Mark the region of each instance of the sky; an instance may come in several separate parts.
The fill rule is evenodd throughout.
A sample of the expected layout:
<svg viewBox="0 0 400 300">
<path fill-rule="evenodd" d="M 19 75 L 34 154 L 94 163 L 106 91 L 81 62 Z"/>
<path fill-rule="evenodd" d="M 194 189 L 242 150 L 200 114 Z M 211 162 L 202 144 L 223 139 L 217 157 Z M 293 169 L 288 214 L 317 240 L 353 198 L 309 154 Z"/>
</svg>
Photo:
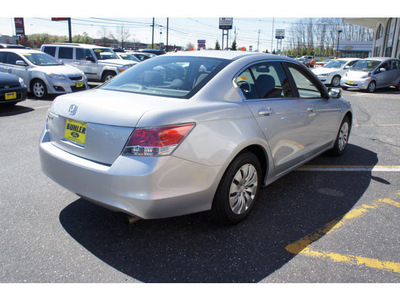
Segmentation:
<svg viewBox="0 0 400 300">
<path fill-rule="evenodd" d="M 67 22 L 57 22 L 51 21 L 51 17 L 72 17 L 72 35 L 87 33 L 92 37 L 97 38 L 101 36 L 100 32 L 106 28 L 107 32 L 116 35 L 116 28 L 120 26 L 129 31 L 130 39 L 134 39 L 144 43 L 152 43 L 151 23 L 154 16 L 156 25 L 154 43 L 166 42 L 166 36 L 167 16 L 169 20 L 168 45 L 186 46 L 189 42 L 197 46 L 197 40 L 206 40 L 206 47 L 214 48 L 216 41 L 222 44 L 222 31 L 218 27 L 220 17 L 233 17 L 233 29 L 229 31 L 229 47 L 236 33 L 237 47 L 252 47 L 255 52 L 258 48 L 261 51 L 277 49 L 276 41 L 274 37 L 276 29 L 286 29 L 286 38 L 289 33 L 289 29 L 299 18 L 314 17 L 358 17 L 367 16 L 386 17 L 392 11 L 399 11 L 400 5 L 394 4 L 389 0 L 380 0 L 381 7 L 397 6 L 397 9 L 386 9 L 371 11 L 371 8 L 360 6 L 358 1 L 351 1 L 337 0 L 334 5 L 315 0 L 297 1 L 293 0 L 279 1 L 255 0 L 199 0 L 195 1 L 175 0 L 152 0 L 148 1 L 140 0 L 113 0 L 91 1 L 73 0 L 63 1 L 37 0 L 33 1 L 21 0 L 23 5 L 13 6 L 0 11 L 0 35 L 12 35 L 15 31 L 13 17 L 24 17 L 25 31 L 27 35 L 34 33 L 44 33 L 69 36 Z M 283 41 L 283 49 L 285 46 L 287 39 Z"/>
<path fill-rule="evenodd" d="M 130 18 L 114 17 L 72 17 L 72 35 L 83 34 L 85 31 L 90 37 L 99 38 L 102 36 L 102 32 L 106 27 L 107 32 L 116 35 L 117 28 L 121 26 L 130 34 L 129 40 L 137 40 L 144 43 L 152 44 L 152 17 L 143 18 L 143 17 Z M 233 28 L 229 32 L 229 45 L 231 45 L 235 36 L 238 46 L 249 48 L 251 45 L 254 51 L 258 48 L 263 51 L 272 47 L 276 48 L 276 40 L 272 41 L 271 37 L 274 29 L 286 29 L 286 33 L 296 18 L 247 18 L 233 17 Z M 206 47 L 214 48 L 216 41 L 222 44 L 222 30 L 219 29 L 219 17 L 208 18 L 204 17 L 168 17 L 169 28 L 168 33 L 168 43 L 171 45 L 186 46 L 189 42 L 196 46 L 198 40 L 206 40 Z M 63 35 L 68 36 L 68 27 L 67 22 L 57 22 L 51 21 L 51 17 L 24 17 L 25 33 L 28 35 L 36 33 L 47 33 L 53 35 Z M 161 41 L 166 44 L 167 24 L 167 17 L 155 17 L 155 25 L 154 41 L 157 45 Z M 0 17 L 0 35 L 11 35 L 15 34 L 14 17 Z M 227 43 L 225 35 L 224 40 L 224 46 Z"/>
</svg>

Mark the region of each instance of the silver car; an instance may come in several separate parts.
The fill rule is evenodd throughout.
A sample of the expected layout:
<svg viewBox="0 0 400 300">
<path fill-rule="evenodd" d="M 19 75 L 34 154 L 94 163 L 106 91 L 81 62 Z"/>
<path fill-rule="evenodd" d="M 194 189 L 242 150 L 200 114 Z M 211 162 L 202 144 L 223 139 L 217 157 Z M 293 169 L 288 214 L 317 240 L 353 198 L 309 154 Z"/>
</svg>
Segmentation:
<svg viewBox="0 0 400 300">
<path fill-rule="evenodd" d="M 374 57 L 360 60 L 342 77 L 341 86 L 343 89 L 352 88 L 356 88 L 366 90 L 372 94 L 377 88 L 383 88 L 393 86 L 398 90 L 400 90 L 400 60 L 384 57 Z"/>
<path fill-rule="evenodd" d="M 85 90 L 89 88 L 86 77 L 83 72 L 74 67 L 65 65 L 51 56 L 45 53 L 39 51 L 26 49 L 0 49 L 0 72 L 10 73 L 23 79 L 28 88 L 28 92 L 32 92 L 36 98 L 44 98 L 49 94 L 62 94 Z"/>
<path fill-rule="evenodd" d="M 289 58 L 267 54 L 220 51 L 201 51 L 163 55 L 144 61 L 97 89 L 77 94 L 60 96 L 52 103 L 39 146 L 42 169 L 50 178 L 83 198 L 113 210 L 144 219 L 163 218 L 210 210 L 213 218 L 223 223 L 234 224 L 244 219 L 254 207 L 262 186 L 266 186 L 299 166 L 326 151 L 339 156 L 346 149 L 353 117 L 349 103 L 340 97 L 340 90 L 329 90 L 302 64 Z"/>
</svg>

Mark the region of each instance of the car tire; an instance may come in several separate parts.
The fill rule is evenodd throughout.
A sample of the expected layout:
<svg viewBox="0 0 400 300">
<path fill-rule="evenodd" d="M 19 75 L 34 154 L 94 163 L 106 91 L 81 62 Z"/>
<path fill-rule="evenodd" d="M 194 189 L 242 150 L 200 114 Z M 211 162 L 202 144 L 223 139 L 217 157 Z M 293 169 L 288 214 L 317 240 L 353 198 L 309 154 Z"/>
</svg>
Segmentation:
<svg viewBox="0 0 400 300">
<path fill-rule="evenodd" d="M 47 97 L 48 95 L 46 85 L 43 81 L 39 79 L 36 79 L 32 81 L 31 86 L 31 91 L 36 98 L 42 99 Z"/>
<path fill-rule="evenodd" d="M 111 79 L 116 76 L 116 73 L 112 71 L 105 71 L 102 76 L 102 82 L 105 82 Z"/>
<path fill-rule="evenodd" d="M 262 182 L 261 170 L 262 170 L 259 160 L 255 154 L 246 151 L 236 157 L 227 169 L 220 183 L 214 198 L 211 211 L 211 216 L 213 220 L 221 224 L 230 225 L 236 224 L 238 223 L 247 217 L 253 208 L 259 195 Z"/>
<path fill-rule="evenodd" d="M 367 88 L 367 92 L 371 93 L 375 92 L 376 88 L 376 84 L 375 81 L 371 81 L 368 86 Z"/>
<path fill-rule="evenodd" d="M 347 147 L 351 129 L 351 124 L 350 120 L 348 116 L 345 116 L 340 126 L 339 131 L 336 138 L 334 146 L 328 153 L 334 156 L 341 156 Z"/>
<path fill-rule="evenodd" d="M 331 83 L 331 84 L 333 87 L 337 87 L 341 85 L 340 84 L 341 77 L 337 75 L 333 77 Z"/>
</svg>

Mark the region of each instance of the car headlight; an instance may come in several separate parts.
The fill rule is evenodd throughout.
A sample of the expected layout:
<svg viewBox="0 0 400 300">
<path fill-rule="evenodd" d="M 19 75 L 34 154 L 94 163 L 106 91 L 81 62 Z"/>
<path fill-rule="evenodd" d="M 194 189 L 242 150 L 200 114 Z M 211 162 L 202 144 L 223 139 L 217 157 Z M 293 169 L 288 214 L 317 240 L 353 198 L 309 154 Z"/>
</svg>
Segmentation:
<svg viewBox="0 0 400 300">
<path fill-rule="evenodd" d="M 19 77 L 19 82 L 21 86 L 21 87 L 25 87 L 25 84 L 23 79 Z"/>
<path fill-rule="evenodd" d="M 326 77 L 330 74 L 329 73 L 325 73 L 323 74 L 318 75 L 322 77 Z"/>
<path fill-rule="evenodd" d="M 126 70 L 130 67 L 127 65 L 125 65 L 120 67 L 117 69 L 121 72 Z"/>
<path fill-rule="evenodd" d="M 47 75 L 52 78 L 55 79 L 67 79 L 67 77 L 65 75 L 61 74 L 48 73 Z"/>
</svg>

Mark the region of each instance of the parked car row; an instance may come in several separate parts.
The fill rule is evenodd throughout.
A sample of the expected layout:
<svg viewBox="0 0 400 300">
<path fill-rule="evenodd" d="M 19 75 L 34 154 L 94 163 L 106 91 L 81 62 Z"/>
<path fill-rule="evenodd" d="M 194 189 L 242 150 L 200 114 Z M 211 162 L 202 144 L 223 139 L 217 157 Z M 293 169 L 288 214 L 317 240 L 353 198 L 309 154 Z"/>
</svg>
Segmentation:
<svg viewBox="0 0 400 300">
<path fill-rule="evenodd" d="M 377 89 L 394 86 L 400 91 L 400 60 L 386 57 L 373 57 L 364 59 L 354 58 L 342 58 L 329 61 L 325 66 L 313 69 L 314 74 L 325 84 L 337 87 L 341 86 L 345 91 L 349 88 L 356 88 L 361 90 L 365 90 L 372 93 Z"/>
<path fill-rule="evenodd" d="M 80 91 L 88 89 L 88 80 L 105 82 L 140 62 L 146 59 L 156 56 L 156 54 L 141 52 L 123 52 L 118 54 L 109 48 L 92 45 L 64 43 L 58 44 L 45 44 L 41 47 L 41 51 L 32 50 L 20 45 L 4 44 L 0 44 L 0 72 L 16 75 L 23 80 L 26 91 L 25 93 L 16 94 L 12 91 L 2 90 L 6 96 L 1 96 L 0 102 L 7 101 L 9 104 L 24 100 L 19 98 L 18 94 L 26 98 L 26 92 L 31 92 L 36 98 L 43 98 L 50 94 L 55 95 Z M 8 82 L 10 77 L 6 80 L 3 75 L 4 82 L 0 83 L 0 86 L 9 86 Z"/>
</svg>

